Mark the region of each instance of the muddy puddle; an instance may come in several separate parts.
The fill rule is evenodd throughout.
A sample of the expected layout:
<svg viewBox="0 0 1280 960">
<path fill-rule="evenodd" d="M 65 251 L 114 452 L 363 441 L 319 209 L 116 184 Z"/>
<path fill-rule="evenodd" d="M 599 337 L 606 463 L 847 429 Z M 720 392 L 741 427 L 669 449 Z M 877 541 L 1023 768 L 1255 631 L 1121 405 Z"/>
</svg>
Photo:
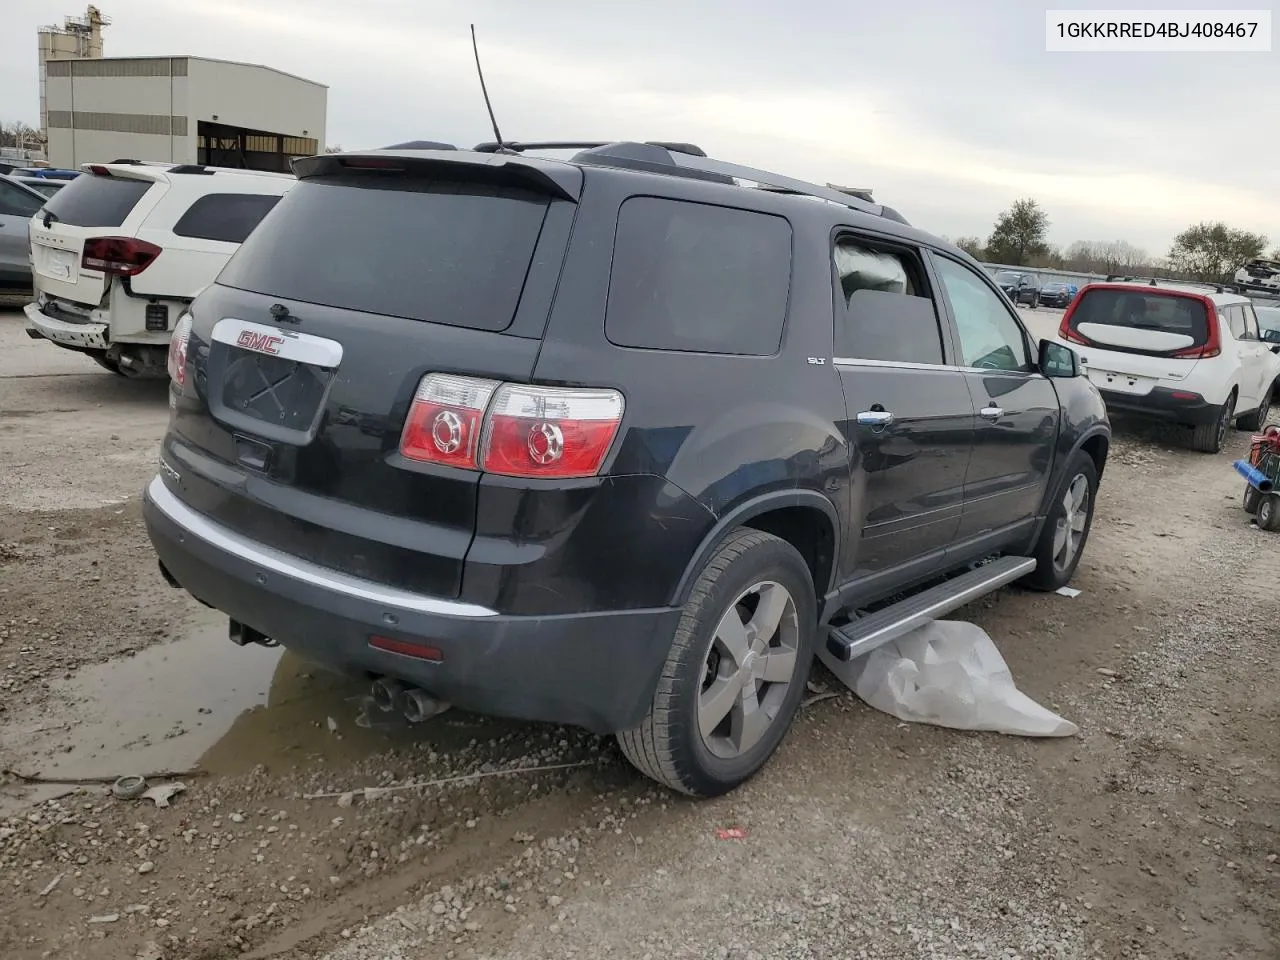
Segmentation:
<svg viewBox="0 0 1280 960">
<path fill-rule="evenodd" d="M 368 684 L 339 677 L 280 648 L 239 647 L 228 640 L 226 618 L 210 615 L 183 639 L 147 649 L 135 655 L 84 668 L 71 678 L 51 684 L 50 696 L 39 708 L 9 717 L 0 730 L 0 752 L 6 764 L 21 773 L 48 778 L 97 778 L 198 768 L 214 776 L 242 774 L 261 764 L 273 772 L 355 759 L 400 745 L 431 741 L 446 749 L 477 736 L 493 736 L 506 724 L 458 712 L 412 727 L 377 714 L 372 728 L 356 724 Z M 22 790 L 26 802 L 49 790 Z M 13 806 L 19 797 L 0 797 L 0 808 Z"/>
</svg>

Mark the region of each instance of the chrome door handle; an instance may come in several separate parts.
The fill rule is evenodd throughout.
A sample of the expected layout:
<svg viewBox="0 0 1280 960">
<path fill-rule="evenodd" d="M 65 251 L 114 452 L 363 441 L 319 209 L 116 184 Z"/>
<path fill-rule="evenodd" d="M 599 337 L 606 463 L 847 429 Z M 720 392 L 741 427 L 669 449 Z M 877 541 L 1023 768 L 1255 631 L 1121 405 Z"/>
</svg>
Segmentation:
<svg viewBox="0 0 1280 960">
<path fill-rule="evenodd" d="M 885 426 L 891 424 L 895 418 L 891 412 L 882 410 L 872 410 L 858 413 L 856 418 L 859 425 L 874 426 Z"/>
<path fill-rule="evenodd" d="M 980 410 L 980 415 L 985 419 L 992 421 L 998 420 L 1002 416 L 1004 412 L 1001 408 L 994 406 L 989 406 Z"/>
</svg>

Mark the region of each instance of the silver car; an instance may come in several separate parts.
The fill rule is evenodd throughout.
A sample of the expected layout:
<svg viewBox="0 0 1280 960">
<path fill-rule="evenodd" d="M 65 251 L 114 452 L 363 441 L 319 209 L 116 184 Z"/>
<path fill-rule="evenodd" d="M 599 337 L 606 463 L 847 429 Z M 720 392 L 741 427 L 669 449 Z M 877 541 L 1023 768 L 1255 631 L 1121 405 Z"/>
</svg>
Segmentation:
<svg viewBox="0 0 1280 960">
<path fill-rule="evenodd" d="M 29 239 L 29 222 L 36 212 L 42 208 L 47 199 L 44 195 L 10 176 L 0 175 L 0 289 L 27 291 L 32 288 Z"/>
</svg>

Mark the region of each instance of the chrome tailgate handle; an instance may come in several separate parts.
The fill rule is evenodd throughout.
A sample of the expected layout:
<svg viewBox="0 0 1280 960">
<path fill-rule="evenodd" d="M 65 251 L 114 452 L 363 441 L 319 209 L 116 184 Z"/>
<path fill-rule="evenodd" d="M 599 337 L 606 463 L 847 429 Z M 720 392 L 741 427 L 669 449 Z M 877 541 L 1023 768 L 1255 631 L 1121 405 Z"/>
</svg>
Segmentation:
<svg viewBox="0 0 1280 960">
<path fill-rule="evenodd" d="M 982 408 L 979 412 L 981 416 L 985 419 L 992 421 L 998 420 L 1003 415 L 1004 411 L 1000 408 L 996 406 L 990 406 Z"/>
<path fill-rule="evenodd" d="M 858 413 L 856 418 L 859 425 L 872 426 L 885 426 L 891 424 L 895 418 L 891 412 L 882 410 L 871 410 Z"/>
</svg>

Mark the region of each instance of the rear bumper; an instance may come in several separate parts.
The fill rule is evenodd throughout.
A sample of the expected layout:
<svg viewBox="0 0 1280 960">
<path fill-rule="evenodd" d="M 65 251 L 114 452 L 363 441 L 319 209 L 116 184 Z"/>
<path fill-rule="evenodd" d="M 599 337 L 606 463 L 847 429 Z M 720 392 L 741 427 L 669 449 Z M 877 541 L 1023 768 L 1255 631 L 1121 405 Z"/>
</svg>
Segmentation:
<svg viewBox="0 0 1280 960">
<path fill-rule="evenodd" d="M 74 322 L 58 319 L 43 313 L 37 303 L 30 303 L 23 308 L 27 319 L 27 328 L 56 344 L 72 349 L 84 351 L 106 351 L 110 342 L 107 322 Z"/>
<path fill-rule="evenodd" d="M 1168 388 L 1155 387 L 1144 397 L 1104 390 L 1099 390 L 1109 411 L 1195 426 L 1212 423 L 1220 416 L 1222 409 L 1221 405 L 1211 403 L 1199 397 L 1192 399 L 1175 396 L 1175 391 Z"/>
<path fill-rule="evenodd" d="M 477 712 L 520 719 L 575 724 L 598 733 L 611 733 L 637 725 L 647 710 L 681 612 L 670 608 L 548 616 L 506 616 L 473 604 L 422 596 L 329 570 L 255 543 L 187 507 L 157 476 L 145 491 L 143 509 L 148 532 L 164 570 L 193 596 L 314 661 L 349 674 L 388 676 L 419 686 L 446 702 Z M 442 651 L 442 661 L 431 662 L 370 647 L 371 635 L 429 645 Z"/>
</svg>

